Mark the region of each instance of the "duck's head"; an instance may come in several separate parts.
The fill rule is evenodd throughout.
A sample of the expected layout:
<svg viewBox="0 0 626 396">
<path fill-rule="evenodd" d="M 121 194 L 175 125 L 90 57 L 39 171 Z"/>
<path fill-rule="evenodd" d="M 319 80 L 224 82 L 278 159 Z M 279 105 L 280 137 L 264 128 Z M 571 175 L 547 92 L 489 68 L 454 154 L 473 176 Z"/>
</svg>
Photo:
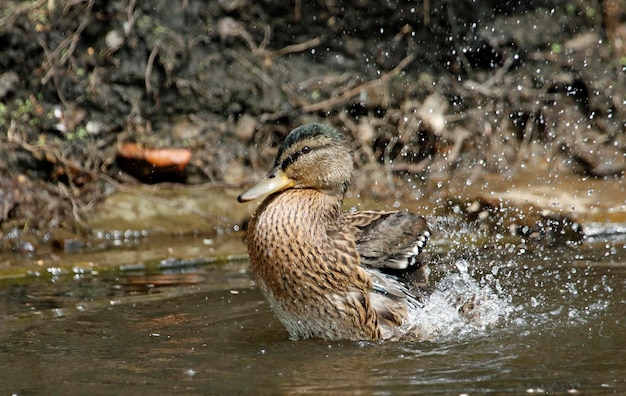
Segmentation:
<svg viewBox="0 0 626 396">
<path fill-rule="evenodd" d="M 314 123 L 301 126 L 291 131 L 282 143 L 278 151 L 274 166 L 266 176 L 253 187 L 238 197 L 238 202 L 244 202 L 261 198 L 290 188 L 301 189 L 315 189 L 332 195 L 343 196 L 349 184 L 353 169 L 353 162 L 349 147 L 343 136 L 330 126 Z"/>
</svg>

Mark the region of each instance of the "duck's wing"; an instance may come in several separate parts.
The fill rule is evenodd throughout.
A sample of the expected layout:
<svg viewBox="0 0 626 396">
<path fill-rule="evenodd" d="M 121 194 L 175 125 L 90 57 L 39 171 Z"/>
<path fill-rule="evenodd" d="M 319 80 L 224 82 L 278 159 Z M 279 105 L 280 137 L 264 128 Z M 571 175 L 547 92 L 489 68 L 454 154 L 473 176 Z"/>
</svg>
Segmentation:
<svg viewBox="0 0 626 396">
<path fill-rule="evenodd" d="M 404 325 L 409 310 L 422 306 L 423 299 L 428 293 L 424 288 L 428 282 L 428 259 L 424 257 L 423 250 L 430 236 L 430 231 L 424 218 L 405 211 L 387 212 L 365 211 L 346 214 L 344 221 L 357 229 L 356 236 L 356 247 L 360 257 L 360 261 L 370 275 L 374 286 L 374 293 L 370 293 L 371 300 L 382 321 L 381 326 L 384 333 L 393 334 Z"/>
<path fill-rule="evenodd" d="M 404 278 L 408 278 L 421 286 L 427 282 L 428 272 L 427 260 L 423 256 L 423 250 L 430 236 L 430 231 L 424 218 L 406 211 L 383 212 L 379 211 L 364 211 L 343 214 L 344 224 L 351 226 L 355 230 L 356 246 L 362 265 Z"/>
</svg>

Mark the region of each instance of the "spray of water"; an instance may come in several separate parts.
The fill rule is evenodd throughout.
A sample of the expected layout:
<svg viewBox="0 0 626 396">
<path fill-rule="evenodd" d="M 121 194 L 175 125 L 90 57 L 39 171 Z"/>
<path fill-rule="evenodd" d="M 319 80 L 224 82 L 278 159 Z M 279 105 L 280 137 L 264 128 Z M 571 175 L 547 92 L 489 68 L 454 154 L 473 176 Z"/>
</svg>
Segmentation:
<svg viewBox="0 0 626 396">
<path fill-rule="evenodd" d="M 469 263 L 465 260 L 459 260 L 455 262 L 457 271 L 448 274 L 435 284 L 433 292 L 425 302 L 424 306 L 412 312 L 409 321 L 414 331 L 422 340 L 439 341 L 471 337 L 483 334 L 489 329 L 506 322 L 509 315 L 514 309 L 507 295 L 498 291 L 497 279 L 493 277 L 485 278 L 480 282 L 472 277 L 469 272 Z"/>
<path fill-rule="evenodd" d="M 435 235 L 446 235 L 445 239 L 433 243 L 441 262 L 438 266 L 440 278 L 434 284 L 434 290 L 423 306 L 411 313 L 410 324 L 421 339 L 437 342 L 444 342 L 491 335 L 495 333 L 538 334 L 545 332 L 550 334 L 574 327 L 580 327 L 601 319 L 610 308 L 612 295 L 620 278 L 611 275 L 611 268 L 596 263 L 607 259 L 601 252 L 615 255 L 610 243 L 603 248 L 602 242 L 590 238 L 606 239 L 604 228 L 591 233 L 593 237 L 588 237 L 584 247 L 535 247 L 511 243 L 500 244 L 497 238 L 490 237 L 475 227 L 469 227 L 449 216 L 434 223 Z M 491 248 L 486 250 L 479 245 L 486 240 Z"/>
</svg>

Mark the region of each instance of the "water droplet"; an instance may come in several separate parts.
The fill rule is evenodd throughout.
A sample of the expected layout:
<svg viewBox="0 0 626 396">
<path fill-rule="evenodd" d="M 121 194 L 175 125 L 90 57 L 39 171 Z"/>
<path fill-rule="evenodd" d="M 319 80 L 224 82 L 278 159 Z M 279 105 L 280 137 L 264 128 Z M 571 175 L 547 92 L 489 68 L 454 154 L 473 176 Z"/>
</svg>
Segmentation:
<svg viewBox="0 0 626 396">
<path fill-rule="evenodd" d="M 536 297 L 531 297 L 530 300 L 530 304 L 532 307 L 536 307 L 540 305 L 540 303 Z"/>
<path fill-rule="evenodd" d="M 465 260 L 458 260 L 455 264 L 460 273 L 464 274 L 468 274 L 469 263 Z"/>
</svg>

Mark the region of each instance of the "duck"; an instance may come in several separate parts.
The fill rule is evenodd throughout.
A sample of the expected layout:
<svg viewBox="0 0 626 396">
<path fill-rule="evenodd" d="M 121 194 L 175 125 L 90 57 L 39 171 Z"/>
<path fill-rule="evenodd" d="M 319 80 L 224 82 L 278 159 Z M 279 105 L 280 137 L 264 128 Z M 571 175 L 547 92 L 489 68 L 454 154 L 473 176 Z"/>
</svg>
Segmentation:
<svg viewBox="0 0 626 396">
<path fill-rule="evenodd" d="M 319 338 L 329 341 L 380 341 L 410 336 L 418 338 L 410 316 L 423 305 L 427 294 L 428 262 L 423 253 L 431 232 L 425 218 L 407 211 L 342 211 L 343 201 L 350 184 L 354 166 L 350 146 L 345 137 L 329 124 L 311 123 L 294 128 L 281 143 L 271 170 L 255 185 L 237 197 L 239 202 L 260 201 L 248 224 L 246 239 L 254 281 L 266 298 L 272 310 L 288 332 L 291 340 Z"/>
</svg>

